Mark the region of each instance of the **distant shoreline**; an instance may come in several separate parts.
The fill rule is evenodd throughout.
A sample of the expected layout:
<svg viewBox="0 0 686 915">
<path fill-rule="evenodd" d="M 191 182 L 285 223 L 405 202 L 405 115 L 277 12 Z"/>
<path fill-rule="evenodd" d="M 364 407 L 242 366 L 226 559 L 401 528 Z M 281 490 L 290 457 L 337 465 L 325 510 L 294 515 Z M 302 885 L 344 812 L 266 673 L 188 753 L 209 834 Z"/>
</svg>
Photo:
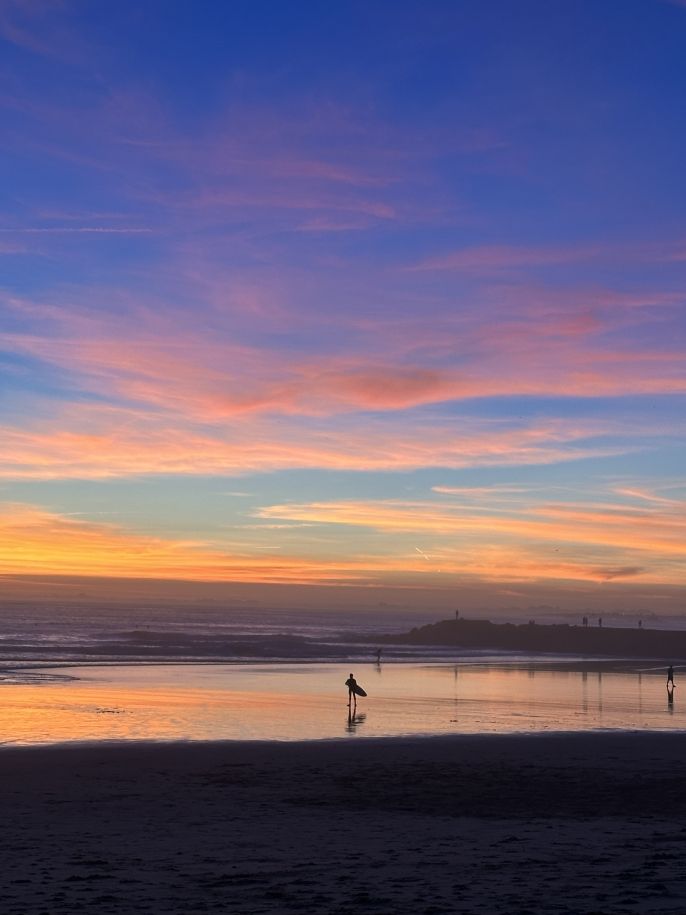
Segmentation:
<svg viewBox="0 0 686 915">
<path fill-rule="evenodd" d="M 384 643 L 418 646 L 453 647 L 464 649 L 479 649 L 536 652 L 593 656 L 657 659 L 673 661 L 686 659 L 686 631 L 573 625 L 567 624 L 539 624 L 532 622 L 527 624 L 495 623 L 485 620 L 454 619 L 441 621 L 415 628 L 405 635 L 384 637 Z"/>
</svg>

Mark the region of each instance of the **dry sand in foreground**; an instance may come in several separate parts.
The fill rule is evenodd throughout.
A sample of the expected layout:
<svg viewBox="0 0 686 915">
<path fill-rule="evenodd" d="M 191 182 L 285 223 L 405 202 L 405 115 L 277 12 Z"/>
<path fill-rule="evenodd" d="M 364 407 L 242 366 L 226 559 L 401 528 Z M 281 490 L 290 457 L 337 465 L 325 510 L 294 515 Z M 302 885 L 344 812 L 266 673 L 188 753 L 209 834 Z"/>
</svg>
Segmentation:
<svg viewBox="0 0 686 915">
<path fill-rule="evenodd" d="M 686 912 L 686 735 L 645 733 L 522 737 L 499 736 L 282 744 L 108 745 L 43 749 L 6 749 L 0 752 L 0 787 L 3 813 L 0 909 L 6 915 L 44 913 L 342 913 L 645 913 Z"/>
</svg>

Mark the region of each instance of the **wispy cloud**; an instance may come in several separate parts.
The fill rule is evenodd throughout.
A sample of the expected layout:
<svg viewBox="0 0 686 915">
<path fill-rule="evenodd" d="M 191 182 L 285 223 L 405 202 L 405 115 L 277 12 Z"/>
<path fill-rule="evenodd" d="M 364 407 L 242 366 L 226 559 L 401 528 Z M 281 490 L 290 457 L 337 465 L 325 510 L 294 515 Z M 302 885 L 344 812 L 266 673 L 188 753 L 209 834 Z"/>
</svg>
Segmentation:
<svg viewBox="0 0 686 915">
<path fill-rule="evenodd" d="M 321 503 L 276 505 L 261 510 L 259 515 L 269 518 L 287 518 L 401 531 L 446 534 L 462 532 L 496 532 L 548 541 L 603 544 L 638 549 L 656 546 L 679 555 L 686 556 L 686 546 L 680 539 L 686 529 L 686 520 L 658 515 L 648 518 L 645 513 L 636 514 L 628 510 L 607 511 L 602 509 L 582 511 L 574 506 L 538 506 L 528 511 L 503 513 L 486 518 L 481 515 L 471 515 L 461 507 L 425 502 L 402 502 L 394 501 L 372 502 L 347 501 Z"/>
<path fill-rule="evenodd" d="M 663 569 L 650 569 L 660 564 L 644 553 L 645 565 L 616 563 L 600 558 L 590 562 L 582 553 L 561 558 L 529 549 L 525 543 L 467 543 L 456 546 L 433 542 L 430 549 L 407 547 L 376 555 L 355 550 L 354 543 L 338 544 L 333 557 L 316 558 L 283 552 L 262 555 L 247 544 L 242 548 L 199 539 L 168 538 L 141 533 L 134 528 L 108 521 L 94 521 L 21 503 L 0 506 L 0 575 L 66 575 L 268 583 L 380 586 L 392 584 L 440 588 L 470 581 L 558 581 L 605 582 L 638 579 L 645 582 L 670 583 L 670 579 Z M 279 521 L 261 526 L 278 533 L 294 524 Z M 294 506 L 295 515 L 303 506 Z"/>
<path fill-rule="evenodd" d="M 407 430 L 402 423 L 316 423 L 308 428 L 298 421 L 244 419 L 228 428 L 218 425 L 178 424 L 163 414 L 91 404 L 76 404 L 50 421 L 35 422 L 26 428 L 6 425 L 1 428 L 0 478 L 12 479 L 104 479 L 129 475 L 204 474 L 232 475 L 300 468 L 367 471 L 410 470 L 428 466 L 453 468 L 540 465 L 616 454 L 622 448 L 594 443 L 594 427 L 558 422 L 520 427 L 466 420 L 461 431 L 456 433 L 453 422 L 429 423 Z"/>
<path fill-rule="evenodd" d="M 83 58 L 86 47 L 78 31 L 69 25 L 69 5 L 62 0 L 0 0 L 0 37 L 5 41 L 15 45 L 25 51 L 44 57 L 57 60 L 64 64 L 73 64 Z"/>
<path fill-rule="evenodd" d="M 480 498 L 484 496 L 494 497 L 516 495 L 531 491 L 531 487 L 519 486 L 513 486 L 502 484 L 494 484 L 490 486 L 459 486 L 437 485 L 432 487 L 432 491 L 444 495 L 453 495 L 466 498 Z"/>
<path fill-rule="evenodd" d="M 638 513 L 623 505 L 590 507 L 584 511 L 573 505 L 556 505 L 537 502 L 505 507 L 495 499 L 488 510 L 440 502 L 388 500 L 363 502 L 358 500 L 272 505 L 259 510 L 259 515 L 267 519 L 290 519 L 357 529 L 371 529 L 396 538 L 396 545 L 420 534 L 429 544 L 427 548 L 446 572 L 516 579 L 565 578 L 606 581 L 637 576 L 650 581 L 678 584 L 686 571 L 686 503 L 681 504 L 678 511 L 657 509 Z"/>
<path fill-rule="evenodd" d="M 603 249 L 599 246 L 539 247 L 520 247 L 508 245 L 466 247 L 443 255 L 427 258 L 408 269 L 421 271 L 446 270 L 460 270 L 489 273 L 507 269 L 573 263 L 599 257 L 603 254 Z"/>
<path fill-rule="evenodd" d="M 0 255 L 13 255 L 26 253 L 26 245 L 0 240 Z"/>
<path fill-rule="evenodd" d="M 624 264 L 628 266 L 637 261 L 653 262 L 686 260 L 686 241 L 679 239 L 669 239 L 661 243 L 657 242 L 591 243 L 569 244 L 565 246 L 541 246 L 490 245 L 468 246 L 446 253 L 426 258 L 407 268 L 410 271 L 456 271 L 495 276 L 502 271 L 597 262 L 608 264 Z"/>
<path fill-rule="evenodd" d="M 653 329 L 649 316 L 637 325 L 633 307 L 630 319 L 616 318 L 614 328 L 606 314 L 533 310 L 497 324 L 459 324 L 428 330 L 417 321 L 389 327 L 382 321 L 359 330 L 354 319 L 337 325 L 340 339 L 321 340 L 332 352 L 321 354 L 273 342 L 240 342 L 240 336 L 259 341 L 255 327 L 267 318 L 278 320 L 278 306 L 238 284 L 223 287 L 206 277 L 202 291 L 212 299 L 203 322 L 194 321 L 195 312 L 158 296 L 123 294 L 118 290 L 92 289 L 84 297 L 110 305 L 95 309 L 88 302 L 59 305 L 5 297 L 6 309 L 28 318 L 43 313 L 49 323 L 8 331 L 2 336 L 4 351 L 26 355 L 55 367 L 88 392 L 211 421 L 248 413 L 323 416 L 362 411 L 395 411 L 444 402 L 503 396 L 612 397 L 634 394 L 676 394 L 686 392 L 686 350 L 675 325 L 673 337 L 657 347 L 640 346 L 636 332 Z M 347 347 L 343 331 L 352 336 Z"/>
<path fill-rule="evenodd" d="M 408 492 L 421 476 L 426 499 L 369 503 L 283 492 L 231 542 L 174 541 L 24 506 L 4 515 L 9 567 L 103 571 L 109 549 L 116 572 L 287 581 L 463 580 L 613 582 L 677 582 L 683 570 L 680 494 L 653 482 L 651 466 L 674 466 L 685 435 L 686 343 L 683 318 L 686 248 L 675 194 L 674 129 L 660 114 L 678 105 L 677 90 L 655 77 L 672 51 L 649 42 L 642 46 L 648 78 L 618 118 L 614 87 L 574 80 L 551 59 L 544 81 L 536 55 L 508 56 L 530 39 L 525 20 L 495 55 L 492 32 L 443 12 L 409 16 L 423 33 L 417 38 L 402 10 L 398 21 L 341 7 L 352 43 L 345 61 L 329 55 L 331 27 L 310 16 L 313 42 L 277 33 L 268 57 L 250 29 L 234 31 L 221 3 L 199 20 L 192 44 L 181 32 L 186 15 L 163 4 L 98 12 L 70 0 L 0 0 L 0 32 L 7 54 L 0 95 L 7 200 L 0 226 L 0 354 L 6 386 L 0 392 L 0 475 L 10 492 L 56 490 L 40 481 L 89 480 L 100 493 L 120 488 L 101 481 L 155 477 L 154 485 L 197 486 L 181 477 L 216 476 L 227 516 L 265 500 L 259 480 L 250 482 L 249 504 L 225 477 L 270 472 L 270 494 L 300 475 L 280 471 L 316 470 L 348 472 L 385 474 L 379 492 Z M 166 62 L 176 43 L 188 51 L 182 93 Z M 625 124 L 649 124 L 653 161 L 639 138 L 627 144 Z M 463 42 L 459 69 L 468 92 L 452 92 L 453 40 Z M 319 563 L 314 534 L 331 535 L 338 557 Z M 543 490 L 531 484 L 554 478 L 574 479 L 569 489 Z M 302 52 L 306 81 L 288 65 Z M 283 564 L 252 558 L 269 551 L 284 555 Z M 67 552 L 50 553 L 50 527 Z M 599 495 L 598 473 L 613 483 Z M 540 28 L 559 22 L 553 11 Z"/>
<path fill-rule="evenodd" d="M 105 234 L 124 235 L 149 234 L 153 232 L 153 228 L 141 227 L 133 227 L 79 226 L 41 226 L 39 227 L 6 227 L 0 228 L 0 233 L 15 235 L 37 235 L 44 234 L 48 235 L 71 234 Z"/>
<path fill-rule="evenodd" d="M 0 505 L 0 575 L 68 575 L 215 581 L 335 585 L 345 584 L 374 585 L 403 569 L 403 561 L 389 557 L 371 557 L 341 556 L 320 559 L 295 555 L 261 555 L 253 550 L 234 550 L 201 540 L 174 539 L 142 534 L 134 529 L 110 522 L 90 521 L 45 510 L 39 506 L 23 504 Z"/>
<path fill-rule="evenodd" d="M 624 486 L 616 487 L 615 492 L 619 495 L 646 502 L 664 506 L 670 506 L 680 510 L 686 508 L 686 503 L 682 500 L 666 497 L 652 491 L 633 487 Z"/>
</svg>

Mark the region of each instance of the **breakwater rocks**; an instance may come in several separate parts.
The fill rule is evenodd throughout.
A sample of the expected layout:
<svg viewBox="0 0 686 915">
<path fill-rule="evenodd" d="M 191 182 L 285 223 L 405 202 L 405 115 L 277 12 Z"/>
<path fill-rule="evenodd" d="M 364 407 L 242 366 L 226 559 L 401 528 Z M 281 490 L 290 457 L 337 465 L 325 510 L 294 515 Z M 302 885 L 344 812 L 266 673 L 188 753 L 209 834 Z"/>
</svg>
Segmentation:
<svg viewBox="0 0 686 915">
<path fill-rule="evenodd" d="M 617 657 L 656 658 L 668 660 L 686 659 L 686 631 L 639 628 L 599 627 L 564 624 L 529 624 L 495 623 L 485 620 L 446 620 L 416 628 L 402 636 L 393 636 L 393 643 L 434 646 L 453 646 L 461 648 L 594 655 Z"/>
</svg>

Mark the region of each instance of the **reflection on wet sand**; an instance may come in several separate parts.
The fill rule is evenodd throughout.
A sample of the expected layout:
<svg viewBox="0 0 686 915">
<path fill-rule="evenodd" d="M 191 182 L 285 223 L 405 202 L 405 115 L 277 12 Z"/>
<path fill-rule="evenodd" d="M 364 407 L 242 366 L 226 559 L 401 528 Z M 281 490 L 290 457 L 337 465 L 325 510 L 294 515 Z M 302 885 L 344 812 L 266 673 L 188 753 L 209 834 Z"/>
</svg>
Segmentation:
<svg viewBox="0 0 686 915">
<path fill-rule="evenodd" d="M 352 709 L 348 708 L 348 713 L 346 729 L 346 732 L 351 733 L 356 733 L 358 727 L 364 723 L 367 717 L 367 713 L 358 713 Z"/>
<path fill-rule="evenodd" d="M 348 665 L 323 664 L 177 665 L 100 666 L 59 669 L 60 678 L 20 682 L 0 681 L 0 743 L 19 744 L 114 740 L 303 740 L 341 737 L 341 686 L 349 672 Z M 372 669 L 378 673 L 360 714 L 353 703 L 343 732 L 349 736 L 374 737 L 417 734 L 542 732 L 563 730 L 684 728 L 671 691 L 664 703 L 664 670 L 621 670 L 608 666 L 600 672 L 597 662 L 576 670 L 567 662 L 516 663 L 384 664 L 382 677 L 373 660 L 359 668 L 360 681 L 367 682 Z"/>
</svg>

